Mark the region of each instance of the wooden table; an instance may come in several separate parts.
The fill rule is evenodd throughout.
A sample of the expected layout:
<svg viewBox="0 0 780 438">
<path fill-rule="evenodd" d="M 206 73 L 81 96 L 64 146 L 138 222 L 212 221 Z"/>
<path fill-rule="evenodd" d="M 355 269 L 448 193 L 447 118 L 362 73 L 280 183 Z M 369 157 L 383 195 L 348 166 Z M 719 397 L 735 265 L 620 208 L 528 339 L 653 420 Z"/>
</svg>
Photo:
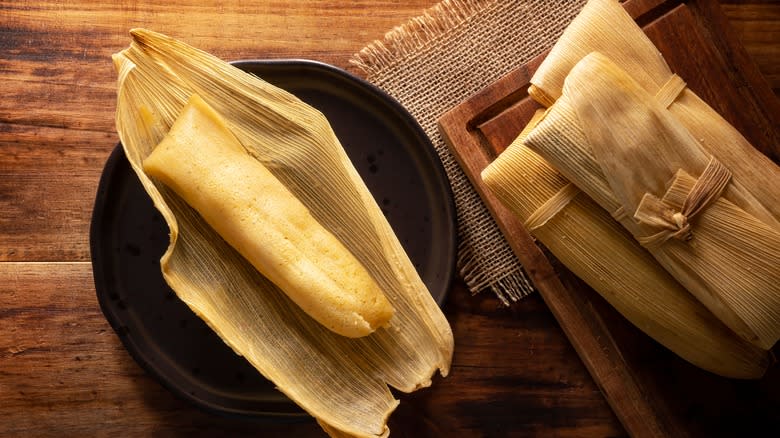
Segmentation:
<svg viewBox="0 0 780 438">
<path fill-rule="evenodd" d="M 223 2 L 217 6 L 200 6 L 201 2 L 112 2 L 101 0 L 67 2 L 0 1 L 0 419 L 0 436 L 191 435 L 323 436 L 314 421 L 287 422 L 228 419 L 205 413 L 172 395 L 134 363 L 100 312 L 94 290 L 89 251 L 89 225 L 96 187 L 103 165 L 118 139 L 114 128 L 115 76 L 109 56 L 129 44 L 128 29 L 140 26 L 162 31 L 226 59 L 269 58 L 310 58 L 346 68 L 350 55 L 394 26 L 432 6 L 435 0 L 371 1 L 300 0 L 280 2 Z M 619 436 L 625 433 L 541 299 L 534 295 L 507 309 L 489 294 L 472 296 L 456 281 L 444 309 L 454 331 L 456 347 L 451 376 L 435 381 L 434 387 L 406 396 L 389 422 L 394 436 Z M 780 2 L 728 1 L 722 7 L 776 93 L 780 91 Z"/>
</svg>

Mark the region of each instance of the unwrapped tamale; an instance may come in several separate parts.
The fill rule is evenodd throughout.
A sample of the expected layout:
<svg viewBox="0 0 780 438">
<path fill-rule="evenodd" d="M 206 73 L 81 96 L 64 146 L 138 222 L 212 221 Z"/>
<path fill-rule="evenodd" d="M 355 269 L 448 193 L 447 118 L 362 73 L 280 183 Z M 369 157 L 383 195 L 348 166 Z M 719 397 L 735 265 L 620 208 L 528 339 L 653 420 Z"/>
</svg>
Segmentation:
<svg viewBox="0 0 780 438">
<path fill-rule="evenodd" d="M 616 218 L 685 287 L 737 334 L 765 349 L 772 348 L 780 335 L 780 232 L 769 216 L 756 217 L 752 212 L 762 210 L 745 207 L 758 201 L 747 187 L 766 183 L 753 177 L 747 181 L 731 174 L 729 167 L 703 147 L 679 120 L 625 72 L 600 53 L 592 53 L 579 62 L 568 75 L 561 95 L 526 139 L 526 144 L 541 155 L 568 179 Z"/>
<path fill-rule="evenodd" d="M 719 375 L 734 378 L 757 378 L 763 375 L 768 365 L 768 353 L 737 336 L 690 294 L 602 208 L 569 182 L 538 155 L 523 144 L 526 130 L 482 172 L 482 179 L 486 186 L 525 223 L 530 233 L 548 248 L 565 266 L 591 286 L 635 326 L 682 358 L 699 367 Z M 528 126 L 532 128 L 543 113 L 539 112 Z"/>
<path fill-rule="evenodd" d="M 436 370 L 448 374 L 454 344 L 449 324 L 425 287 L 381 211 L 350 162 L 324 115 L 294 96 L 201 51 L 158 33 L 136 28 L 130 47 L 113 57 L 119 74 L 116 125 L 130 164 L 170 228 L 170 244 L 161 261 L 163 275 L 176 294 L 226 342 L 283 392 L 319 421 L 328 433 L 371 437 L 388 435 L 387 418 L 398 404 L 388 387 L 407 392 L 429 385 Z M 142 163 L 167 134 L 189 98 L 195 93 L 221 116 L 225 125 L 252 158 L 263 164 L 368 271 L 396 311 L 388 326 L 358 339 L 347 338 L 325 329 L 296 305 L 274 283 L 260 273 L 175 192 L 146 174 Z"/>
<path fill-rule="evenodd" d="M 252 158 L 224 124 L 222 118 L 197 95 L 193 94 L 168 133 L 143 162 L 144 172 L 172 189 L 200 214 L 207 223 L 262 274 L 276 285 L 310 316 L 332 331 L 348 337 L 364 336 L 387 324 L 393 313 L 392 307 L 372 277 L 334 235 L 321 226 L 302 203 L 257 160 Z"/>
</svg>

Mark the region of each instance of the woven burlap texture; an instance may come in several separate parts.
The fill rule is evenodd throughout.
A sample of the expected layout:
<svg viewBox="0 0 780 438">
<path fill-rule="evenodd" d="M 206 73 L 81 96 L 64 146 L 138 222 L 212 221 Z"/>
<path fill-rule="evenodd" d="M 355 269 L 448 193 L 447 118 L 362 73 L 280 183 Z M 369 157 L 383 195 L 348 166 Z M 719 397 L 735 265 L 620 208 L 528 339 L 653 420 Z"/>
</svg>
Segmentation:
<svg viewBox="0 0 780 438">
<path fill-rule="evenodd" d="M 518 261 L 478 195 L 448 149 L 437 128 L 437 119 L 444 113 L 491 83 L 550 48 L 584 4 L 585 0 L 497 0 L 487 1 L 465 0 L 445 0 L 417 17 L 387 33 L 384 38 L 368 45 L 350 59 L 353 70 L 398 100 L 416 119 L 430 139 L 443 163 L 454 193 L 459 233 L 458 270 L 472 294 L 489 288 L 506 304 L 519 299 L 533 290 Z"/>
</svg>

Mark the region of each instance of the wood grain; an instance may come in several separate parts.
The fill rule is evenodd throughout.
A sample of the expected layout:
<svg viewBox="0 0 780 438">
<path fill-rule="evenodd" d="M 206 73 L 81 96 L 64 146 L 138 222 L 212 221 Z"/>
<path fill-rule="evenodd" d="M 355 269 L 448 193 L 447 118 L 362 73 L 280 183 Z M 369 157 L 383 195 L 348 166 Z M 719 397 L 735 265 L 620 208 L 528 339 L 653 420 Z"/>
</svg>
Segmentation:
<svg viewBox="0 0 780 438">
<path fill-rule="evenodd" d="M 777 45 L 780 40 L 780 5 L 775 1 L 768 1 L 760 4 L 736 4 L 725 2 L 721 5 L 723 11 L 728 18 L 729 24 L 776 94 L 780 94 L 780 56 L 777 56 Z"/>
<path fill-rule="evenodd" d="M 129 44 L 128 30 L 139 25 L 162 31 L 229 60 L 253 58 L 311 58 L 349 69 L 348 58 L 370 41 L 434 4 L 435 0 L 357 0 L 224 1 L 217 4 L 189 1 L 54 1 L 0 0 L 0 341 L 0 436 L 323 436 L 314 422 L 243 421 L 206 414 L 173 396 L 135 364 L 101 314 L 95 296 L 89 260 L 88 233 L 93 200 L 103 164 L 118 140 L 114 129 L 115 76 L 109 56 Z M 566 436 L 589 437 L 618 436 L 626 434 L 539 295 L 506 309 L 491 295 L 470 296 L 461 282 L 456 282 L 444 309 L 457 336 L 452 375 L 413 395 L 400 395 L 403 402 L 391 419 L 392 436 Z M 777 3 L 729 1 L 724 9 L 774 90 L 780 89 L 777 30 L 780 7 Z"/>
</svg>

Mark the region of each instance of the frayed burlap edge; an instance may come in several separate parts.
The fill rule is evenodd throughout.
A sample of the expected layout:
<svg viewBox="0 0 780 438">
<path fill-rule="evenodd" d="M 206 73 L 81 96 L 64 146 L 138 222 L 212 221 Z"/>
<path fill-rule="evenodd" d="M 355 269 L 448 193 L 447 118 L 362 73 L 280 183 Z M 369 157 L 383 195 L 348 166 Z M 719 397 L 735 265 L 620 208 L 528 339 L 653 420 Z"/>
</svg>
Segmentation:
<svg viewBox="0 0 780 438">
<path fill-rule="evenodd" d="M 402 63 L 406 57 L 416 53 L 427 45 L 435 42 L 441 36 L 466 22 L 471 16 L 482 11 L 496 1 L 460 0 L 444 0 L 419 15 L 411 19 L 407 22 L 394 28 L 385 34 L 383 40 L 377 40 L 367 45 L 350 59 L 350 63 L 363 71 L 368 78 L 386 69 Z"/>
<path fill-rule="evenodd" d="M 351 58 L 350 63 L 362 72 L 369 81 L 384 70 L 402 65 L 407 58 L 413 56 L 431 44 L 436 44 L 441 37 L 465 24 L 473 15 L 489 9 L 495 5 L 496 1 L 456 0 L 444 0 L 422 14 L 386 33 L 383 39 L 372 42 Z M 473 295 L 488 288 L 506 305 L 528 295 L 534 290 L 519 262 L 515 259 L 509 263 L 486 270 L 481 268 L 476 256 L 474 247 L 461 239 L 458 252 L 457 268 L 468 288 Z M 454 158 L 441 155 L 450 155 L 450 151 L 443 151 L 437 148 L 451 181 L 455 178 L 467 179 L 459 168 L 453 176 L 452 165 L 448 166 L 448 161 L 454 162 Z M 463 214 L 459 214 L 458 230 L 462 236 Z M 489 215 L 485 206 L 481 205 L 484 214 Z M 508 247 L 507 243 L 503 242 L 504 246 Z"/>
</svg>

